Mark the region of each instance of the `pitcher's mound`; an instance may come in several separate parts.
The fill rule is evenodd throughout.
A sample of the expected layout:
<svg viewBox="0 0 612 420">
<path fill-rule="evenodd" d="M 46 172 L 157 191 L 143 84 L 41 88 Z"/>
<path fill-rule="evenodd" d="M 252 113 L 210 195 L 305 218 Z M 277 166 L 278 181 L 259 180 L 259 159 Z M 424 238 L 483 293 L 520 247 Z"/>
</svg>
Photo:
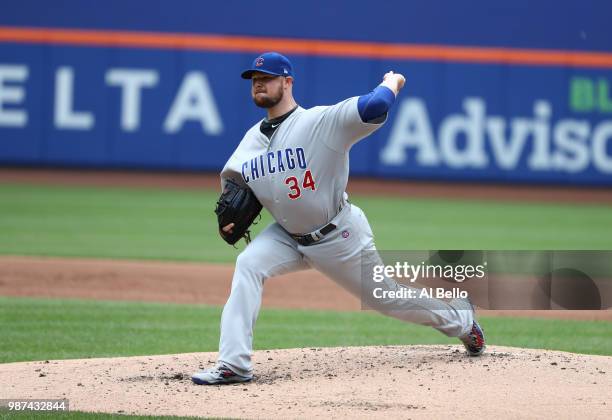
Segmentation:
<svg viewBox="0 0 612 420">
<path fill-rule="evenodd" d="M 0 364 L 0 376 L 4 379 L 0 398 L 68 398 L 71 410 L 133 414 L 247 418 L 308 418 L 327 416 L 342 418 L 376 417 L 381 418 L 545 418 L 611 418 L 612 357 L 582 355 L 560 352 L 491 346 L 481 358 L 468 358 L 461 346 L 411 346 L 320 348 L 259 351 L 254 354 L 255 377 L 252 383 L 220 386 L 197 386 L 190 382 L 191 373 L 214 363 L 215 353 L 199 353 L 172 355 Z"/>
</svg>

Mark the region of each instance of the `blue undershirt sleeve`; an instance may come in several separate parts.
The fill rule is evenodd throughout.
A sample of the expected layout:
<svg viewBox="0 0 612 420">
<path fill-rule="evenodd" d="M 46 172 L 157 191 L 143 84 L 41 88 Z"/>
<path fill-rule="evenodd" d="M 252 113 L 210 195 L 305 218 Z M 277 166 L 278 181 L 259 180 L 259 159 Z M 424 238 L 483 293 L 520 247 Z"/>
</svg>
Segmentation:
<svg viewBox="0 0 612 420">
<path fill-rule="evenodd" d="M 371 92 L 358 98 L 358 111 L 362 121 L 366 123 L 375 123 L 378 121 L 382 122 L 387 113 L 395 101 L 395 95 L 388 87 L 379 85 Z"/>
</svg>

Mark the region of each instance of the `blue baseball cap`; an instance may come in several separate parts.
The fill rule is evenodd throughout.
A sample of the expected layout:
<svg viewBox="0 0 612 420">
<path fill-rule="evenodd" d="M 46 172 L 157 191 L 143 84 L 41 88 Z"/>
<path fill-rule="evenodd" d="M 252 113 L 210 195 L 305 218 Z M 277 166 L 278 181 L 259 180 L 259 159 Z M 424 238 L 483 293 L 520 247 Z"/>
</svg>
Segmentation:
<svg viewBox="0 0 612 420">
<path fill-rule="evenodd" d="M 279 76 L 289 76 L 293 77 L 293 70 L 290 62 L 284 55 L 274 52 L 266 52 L 257 57 L 250 68 L 242 72 L 241 77 L 244 79 L 251 79 L 254 72 L 259 72 Z"/>
</svg>

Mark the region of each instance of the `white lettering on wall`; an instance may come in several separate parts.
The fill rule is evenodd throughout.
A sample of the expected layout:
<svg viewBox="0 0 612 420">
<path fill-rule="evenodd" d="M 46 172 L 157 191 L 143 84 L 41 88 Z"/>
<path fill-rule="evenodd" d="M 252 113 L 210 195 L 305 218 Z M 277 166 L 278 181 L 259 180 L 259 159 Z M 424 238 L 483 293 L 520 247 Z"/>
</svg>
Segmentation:
<svg viewBox="0 0 612 420">
<path fill-rule="evenodd" d="M 74 98 L 74 72 L 72 67 L 59 67 L 56 72 L 55 85 L 55 96 L 54 123 L 56 128 L 78 130 L 89 130 L 93 128 L 94 124 L 94 115 L 90 112 L 74 110 L 73 106 Z"/>
<path fill-rule="evenodd" d="M 466 116 L 459 114 L 451 115 L 444 119 L 440 127 L 440 150 L 444 160 L 448 165 L 454 168 L 464 168 L 468 167 L 477 168 L 486 167 L 488 160 L 484 148 L 484 125 L 485 103 L 482 99 L 476 98 L 468 98 L 463 101 L 463 106 L 466 112 Z M 460 148 L 458 143 L 459 135 L 465 136 L 465 147 Z"/>
<path fill-rule="evenodd" d="M 25 91 L 22 86 L 7 85 L 10 83 L 21 83 L 27 80 L 29 72 L 28 66 L 22 65 L 15 65 L 5 64 L 0 66 L 0 126 L 11 127 L 22 127 L 27 126 L 28 116 L 25 110 L 21 109 L 6 109 L 5 105 L 10 105 L 14 106 L 22 104 L 25 98 Z"/>
<path fill-rule="evenodd" d="M 602 172 L 612 173 L 612 156 L 607 155 L 607 144 L 612 138 L 612 122 L 605 122 L 598 125 L 594 131 L 592 142 L 592 146 L 593 162 L 595 167 Z"/>
<path fill-rule="evenodd" d="M 164 123 L 164 131 L 171 134 L 178 132 L 187 121 L 198 121 L 201 125 L 204 132 L 209 135 L 219 135 L 223 130 L 222 122 L 214 100 L 214 97 L 207 78 L 204 73 L 193 71 L 186 74 L 181 85 Z"/>
<path fill-rule="evenodd" d="M 555 126 L 553 136 L 556 149 L 552 156 L 552 165 L 556 168 L 572 173 L 580 172 L 586 169 L 589 164 L 588 138 L 590 131 L 589 123 L 585 121 L 569 120 L 562 120 Z"/>
<path fill-rule="evenodd" d="M 121 98 L 121 110 L 120 125 L 123 130 L 129 132 L 134 132 L 140 127 L 141 107 L 141 93 L 142 89 L 156 86 L 158 82 L 159 78 L 158 72 L 154 70 L 134 69 L 110 69 L 106 74 L 106 81 L 107 85 L 121 88 L 122 93 Z"/>
<path fill-rule="evenodd" d="M 507 125 L 506 121 L 503 117 L 494 116 L 487 118 L 486 129 L 490 138 L 492 153 L 494 160 L 499 167 L 505 169 L 511 169 L 517 166 L 522 152 L 528 137 L 531 130 L 531 126 L 529 120 L 522 118 L 517 118 L 512 120 L 510 126 L 511 136 L 507 139 L 505 136 Z"/>
<path fill-rule="evenodd" d="M 561 119 L 552 124 L 551 119 L 553 112 L 551 103 L 542 99 L 534 102 L 532 118 L 516 117 L 509 120 L 501 116 L 486 116 L 486 102 L 481 98 L 466 98 L 463 104 L 464 114 L 449 115 L 441 121 L 437 140 L 433 134 L 425 103 L 420 98 L 408 98 L 401 102 L 387 143 L 381 152 L 380 159 L 383 164 L 395 166 L 407 164 L 409 150 L 414 150 L 414 161 L 421 166 L 437 167 L 444 165 L 453 168 L 484 168 L 493 165 L 505 170 L 515 170 L 523 158 L 530 171 L 556 171 L 574 173 L 587 170 L 591 163 L 599 172 L 612 173 L 612 144 L 612 121 L 602 121 L 592 129 L 588 121 Z M 460 137 L 465 139 L 463 148 L 459 146 Z"/>
<path fill-rule="evenodd" d="M 430 123 L 425 104 L 421 99 L 416 98 L 412 98 L 401 102 L 387 145 L 381 151 L 381 158 L 382 162 L 388 165 L 402 165 L 406 159 L 406 149 L 414 147 L 417 151 L 416 158 L 417 163 L 424 166 L 437 166 L 440 161 L 435 145 L 433 132 Z"/>
<path fill-rule="evenodd" d="M 550 104 L 546 101 L 541 100 L 534 103 L 533 111 L 535 117 L 532 124 L 533 136 L 533 151 L 528 161 L 529 167 L 534 170 L 546 170 L 550 169 L 550 117 L 552 113 Z"/>
</svg>

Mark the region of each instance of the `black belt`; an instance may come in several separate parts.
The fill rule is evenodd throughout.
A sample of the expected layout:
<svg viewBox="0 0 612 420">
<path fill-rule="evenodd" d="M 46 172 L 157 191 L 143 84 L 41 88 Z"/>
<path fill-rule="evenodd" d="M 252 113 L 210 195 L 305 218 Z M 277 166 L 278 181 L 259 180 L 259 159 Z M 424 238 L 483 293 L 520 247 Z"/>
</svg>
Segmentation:
<svg viewBox="0 0 612 420">
<path fill-rule="evenodd" d="M 337 226 L 332 223 L 330 223 L 318 230 L 308 234 L 304 235 L 298 235 L 290 234 L 291 237 L 302 246 L 308 246 L 320 240 L 325 236 L 337 228 Z"/>
</svg>

